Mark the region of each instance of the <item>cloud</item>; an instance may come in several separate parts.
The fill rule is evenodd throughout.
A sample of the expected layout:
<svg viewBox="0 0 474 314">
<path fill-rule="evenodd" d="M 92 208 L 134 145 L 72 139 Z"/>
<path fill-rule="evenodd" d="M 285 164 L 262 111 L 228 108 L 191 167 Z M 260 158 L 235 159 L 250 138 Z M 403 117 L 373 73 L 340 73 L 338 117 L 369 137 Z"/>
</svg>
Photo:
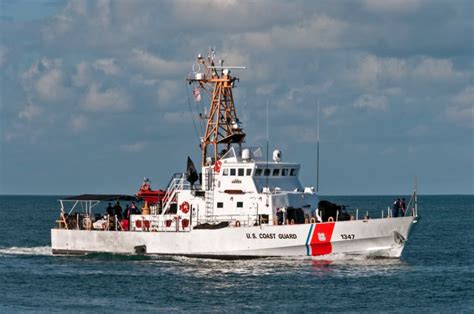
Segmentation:
<svg viewBox="0 0 474 314">
<path fill-rule="evenodd" d="M 455 96 L 447 109 L 446 108 L 445 114 L 448 119 L 462 126 L 466 126 L 470 128 L 474 128 L 474 86 L 470 86 L 463 90 Z"/>
<path fill-rule="evenodd" d="M 116 88 L 112 88 L 104 90 L 100 90 L 97 85 L 93 84 L 89 88 L 87 93 L 80 103 L 81 107 L 88 111 L 96 112 L 103 111 L 126 111 L 129 107 L 127 94 L 123 90 Z"/>
<path fill-rule="evenodd" d="M 234 36 L 233 41 L 237 41 L 242 42 L 253 49 L 268 51 L 278 49 L 287 49 L 292 50 L 312 48 L 322 48 L 326 49 L 342 47 L 344 43 L 342 36 L 347 26 L 345 22 L 325 15 L 313 15 L 310 19 L 301 21 L 296 24 L 281 26 L 275 26 L 269 31 L 244 33 L 243 35 Z"/>
<path fill-rule="evenodd" d="M 88 123 L 87 118 L 83 115 L 79 115 L 74 117 L 71 119 L 71 126 L 73 131 L 77 133 L 83 130 L 87 127 Z"/>
<path fill-rule="evenodd" d="M 186 92 L 184 85 L 184 83 L 179 83 L 174 80 L 165 80 L 158 83 L 158 89 L 157 93 L 158 97 L 158 106 L 162 108 L 167 107 L 174 102 L 172 100 L 182 99 L 182 94 Z"/>
<path fill-rule="evenodd" d="M 86 86 L 90 81 L 90 67 L 88 63 L 86 62 L 81 62 L 77 64 L 76 63 L 75 69 L 76 67 L 76 73 L 72 75 L 72 80 L 75 86 Z"/>
<path fill-rule="evenodd" d="M 63 89 L 62 84 L 62 72 L 58 69 L 52 69 L 45 73 L 40 77 L 36 83 L 36 89 L 40 97 L 44 100 L 56 100 L 60 99 L 63 95 L 62 93 Z"/>
<path fill-rule="evenodd" d="M 0 46 L 0 68 L 6 61 L 6 49 L 4 47 Z"/>
<path fill-rule="evenodd" d="M 406 61 L 395 58 L 380 58 L 371 54 L 363 57 L 359 62 L 358 67 L 355 72 L 355 75 L 358 83 L 362 84 L 362 86 L 378 84 L 379 81 L 388 79 L 395 80 L 399 80 L 407 76 L 409 69 Z"/>
<path fill-rule="evenodd" d="M 134 49 L 132 52 L 131 63 L 137 67 L 141 71 L 147 73 L 151 75 L 162 77 L 170 77 L 183 76 L 183 73 L 189 72 L 190 67 L 189 63 L 184 63 L 176 61 L 170 60 L 166 60 L 141 49 Z"/>
<path fill-rule="evenodd" d="M 360 108 L 372 110 L 383 110 L 387 109 L 388 104 L 388 100 L 387 99 L 384 95 L 377 95 L 365 94 L 357 98 L 353 105 L 356 108 Z"/>
<path fill-rule="evenodd" d="M 121 149 L 126 152 L 131 153 L 136 153 L 144 151 L 144 150 L 149 144 L 145 141 L 139 141 L 134 143 L 128 144 L 124 144 L 120 146 Z"/>
<path fill-rule="evenodd" d="M 33 120 L 34 118 L 40 116 L 43 110 L 38 106 L 31 104 L 29 104 L 26 106 L 18 113 L 18 117 L 21 119 L 23 119 L 29 121 Z"/>
<path fill-rule="evenodd" d="M 362 0 L 363 6 L 369 11 L 375 13 L 401 13 L 416 12 L 418 8 L 422 5 L 424 1 L 420 0 L 386 0 L 382 1 L 374 0 Z"/>
<path fill-rule="evenodd" d="M 116 63 L 116 61 L 113 57 L 108 59 L 99 59 L 94 62 L 93 65 L 94 68 L 103 72 L 107 75 L 115 75 L 119 74 L 120 69 Z"/>
<path fill-rule="evenodd" d="M 414 68 L 413 73 L 415 77 L 427 80 L 449 80 L 457 78 L 462 78 L 462 74 L 454 70 L 452 61 L 447 59 L 437 59 L 429 57 L 424 57 L 418 65 Z"/>
</svg>

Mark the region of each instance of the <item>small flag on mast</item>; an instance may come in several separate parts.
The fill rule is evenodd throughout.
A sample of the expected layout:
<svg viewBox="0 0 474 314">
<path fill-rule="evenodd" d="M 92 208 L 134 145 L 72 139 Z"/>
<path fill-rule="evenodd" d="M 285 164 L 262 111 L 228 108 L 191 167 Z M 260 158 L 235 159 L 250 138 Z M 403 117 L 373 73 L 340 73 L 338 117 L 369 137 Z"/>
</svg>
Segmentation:
<svg viewBox="0 0 474 314">
<path fill-rule="evenodd" d="M 193 91 L 193 94 L 196 102 L 200 102 L 201 100 L 201 96 L 199 87 L 195 87 Z"/>
</svg>

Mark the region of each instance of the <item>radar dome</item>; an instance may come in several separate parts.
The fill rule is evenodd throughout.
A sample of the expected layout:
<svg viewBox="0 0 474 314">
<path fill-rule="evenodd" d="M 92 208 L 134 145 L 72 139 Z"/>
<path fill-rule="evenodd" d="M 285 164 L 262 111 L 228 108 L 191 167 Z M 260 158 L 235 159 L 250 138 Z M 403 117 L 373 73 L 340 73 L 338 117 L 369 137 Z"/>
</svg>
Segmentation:
<svg viewBox="0 0 474 314">
<path fill-rule="evenodd" d="M 274 150 L 273 153 L 273 160 L 276 162 L 280 162 L 281 160 L 281 158 L 282 154 L 280 150 Z"/>
</svg>

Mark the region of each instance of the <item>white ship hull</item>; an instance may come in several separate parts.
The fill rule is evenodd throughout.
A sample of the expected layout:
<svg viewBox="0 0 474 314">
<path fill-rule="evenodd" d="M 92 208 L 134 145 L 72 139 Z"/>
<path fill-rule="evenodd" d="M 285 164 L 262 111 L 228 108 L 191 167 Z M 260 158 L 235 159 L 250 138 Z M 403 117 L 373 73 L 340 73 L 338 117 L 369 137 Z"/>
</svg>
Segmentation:
<svg viewBox="0 0 474 314">
<path fill-rule="evenodd" d="M 128 254 L 149 254 L 224 257 L 308 256 L 325 256 L 329 258 L 331 254 L 352 254 L 368 256 L 399 258 L 401 254 L 412 227 L 416 221 L 416 217 L 393 218 L 360 220 L 293 225 L 266 225 L 250 227 L 230 227 L 214 230 L 204 230 L 200 229 L 183 232 L 139 232 L 51 229 L 53 254 L 80 254 L 96 252 Z"/>
</svg>

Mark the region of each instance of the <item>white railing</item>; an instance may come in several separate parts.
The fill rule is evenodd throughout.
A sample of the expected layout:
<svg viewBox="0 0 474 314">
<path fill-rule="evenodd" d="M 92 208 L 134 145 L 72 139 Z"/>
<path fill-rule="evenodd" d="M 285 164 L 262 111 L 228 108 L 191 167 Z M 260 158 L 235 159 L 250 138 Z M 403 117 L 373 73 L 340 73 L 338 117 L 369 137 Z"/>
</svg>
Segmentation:
<svg viewBox="0 0 474 314">
<path fill-rule="evenodd" d="M 166 213 L 168 211 L 172 202 L 175 201 L 176 195 L 179 191 L 192 189 L 190 184 L 186 179 L 186 175 L 183 173 L 178 173 L 174 175 L 173 176 L 168 185 L 165 195 L 163 199 L 164 200 L 163 211 L 161 212 Z"/>
</svg>

